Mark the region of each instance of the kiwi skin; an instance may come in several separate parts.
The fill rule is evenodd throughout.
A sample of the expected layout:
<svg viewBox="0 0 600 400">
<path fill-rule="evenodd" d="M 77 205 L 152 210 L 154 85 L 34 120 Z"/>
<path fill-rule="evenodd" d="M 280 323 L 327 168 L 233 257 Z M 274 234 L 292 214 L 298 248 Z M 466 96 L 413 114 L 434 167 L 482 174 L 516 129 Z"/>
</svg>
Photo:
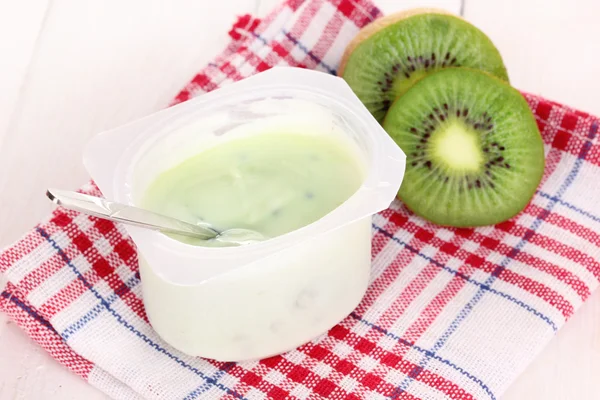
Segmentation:
<svg viewBox="0 0 600 400">
<path fill-rule="evenodd" d="M 443 69 L 420 80 L 392 105 L 383 123 L 383 127 L 408 155 L 405 177 L 398 194 L 406 206 L 416 214 L 438 225 L 458 227 L 473 227 L 497 224 L 513 217 L 525 208 L 535 193 L 544 173 L 544 146 L 535 119 L 526 101 L 518 91 L 500 79 L 483 71 L 461 67 Z M 439 168 L 434 156 L 436 131 L 444 126 L 453 123 L 455 111 L 462 107 L 471 109 L 468 118 L 474 123 L 483 110 L 489 111 L 493 122 L 485 122 L 493 127 L 491 133 L 480 130 L 479 143 L 482 149 L 490 144 L 489 140 L 499 142 L 506 158 L 498 165 L 488 158 L 484 168 L 483 161 L 475 176 L 469 179 L 471 183 L 477 182 L 477 187 L 464 185 L 467 179 L 462 176 L 444 180 L 444 170 Z M 446 116 L 435 127 L 415 136 L 410 126 L 418 126 L 423 117 L 435 110 Z M 432 161 L 415 163 L 422 156 L 415 154 L 415 143 L 428 155 L 423 159 Z M 484 183 L 486 168 L 491 168 L 490 184 Z M 491 101 L 490 105 L 480 106 L 487 101 Z M 477 97 L 466 100 L 471 95 Z M 454 104 L 451 99 L 458 99 Z M 449 107 L 443 109 L 447 102 Z"/>
<path fill-rule="evenodd" d="M 342 57 L 337 73 L 338 76 L 342 76 L 348 61 L 352 53 L 362 42 L 381 30 L 388 26 L 411 16 L 422 14 L 432 14 L 451 15 L 462 19 L 462 18 L 443 9 L 429 8 L 422 7 L 406 10 L 385 16 L 377 19 L 363 27 L 354 38 L 347 46 Z"/>
</svg>

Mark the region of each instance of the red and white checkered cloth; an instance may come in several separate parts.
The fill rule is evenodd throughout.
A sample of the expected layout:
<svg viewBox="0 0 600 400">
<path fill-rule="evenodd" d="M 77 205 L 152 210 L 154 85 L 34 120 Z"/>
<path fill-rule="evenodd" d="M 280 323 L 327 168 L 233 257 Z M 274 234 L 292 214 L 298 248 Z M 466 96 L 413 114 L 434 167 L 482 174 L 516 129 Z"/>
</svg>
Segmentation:
<svg viewBox="0 0 600 400">
<path fill-rule="evenodd" d="M 452 229 L 436 227 L 409 213 L 399 201 L 373 219 L 373 262 L 371 284 L 363 301 L 350 316 L 317 340 L 283 355 L 255 362 L 223 363 L 183 355 L 163 342 L 152 330 L 144 313 L 134 245 L 120 225 L 60 209 L 0 255 L 0 268 L 8 282 L 0 297 L 0 308 L 57 360 L 114 399 L 196 399 L 200 398 L 259 399 L 309 398 L 354 399 L 414 398 L 429 399 L 497 399 L 598 285 L 600 273 L 600 214 L 599 207 L 600 147 L 597 138 L 599 119 L 537 97 L 526 95 L 546 143 L 547 167 L 543 182 L 528 208 L 509 222 L 478 229 Z M 200 72 L 175 100 L 179 102 L 276 65 L 295 65 L 334 73 L 345 46 L 363 25 L 382 14 L 367 0 L 288 0 L 262 21 L 243 16 L 230 32 L 233 40 L 224 53 Z M 93 184 L 82 191 L 99 194 Z"/>
</svg>

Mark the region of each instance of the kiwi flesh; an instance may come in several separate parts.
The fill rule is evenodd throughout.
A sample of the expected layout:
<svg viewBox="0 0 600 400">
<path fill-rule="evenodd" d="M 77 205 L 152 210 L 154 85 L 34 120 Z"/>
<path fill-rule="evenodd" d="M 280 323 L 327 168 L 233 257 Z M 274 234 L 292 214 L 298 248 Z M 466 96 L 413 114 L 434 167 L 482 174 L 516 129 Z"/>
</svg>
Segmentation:
<svg viewBox="0 0 600 400">
<path fill-rule="evenodd" d="M 391 106 L 383 123 L 384 128 L 407 155 L 406 171 L 398 196 L 413 212 L 437 224 L 460 227 L 471 227 L 495 224 L 513 217 L 526 206 L 534 194 L 544 172 L 544 153 L 543 142 L 535 120 L 526 101 L 519 92 L 501 80 L 481 71 L 463 68 L 447 68 L 427 76 L 416 83 Z"/>
<path fill-rule="evenodd" d="M 343 77 L 363 103 L 380 123 L 393 101 L 407 91 L 415 82 L 431 73 L 447 67 L 467 67 L 485 71 L 503 80 L 508 81 L 508 75 L 499 52 L 487 36 L 477 28 L 459 17 L 433 9 L 419 9 L 392 15 L 373 22 L 361 30 L 353 42 L 348 45 L 339 70 L 338 74 Z"/>
</svg>

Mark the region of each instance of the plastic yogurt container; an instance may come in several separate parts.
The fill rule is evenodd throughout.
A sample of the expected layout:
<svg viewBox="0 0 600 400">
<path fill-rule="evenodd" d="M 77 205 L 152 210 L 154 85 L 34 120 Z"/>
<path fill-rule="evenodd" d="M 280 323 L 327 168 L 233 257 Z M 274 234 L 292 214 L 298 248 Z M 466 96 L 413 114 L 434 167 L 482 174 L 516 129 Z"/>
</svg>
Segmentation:
<svg viewBox="0 0 600 400">
<path fill-rule="evenodd" d="M 365 177 L 359 189 L 341 205 L 319 220 L 299 229 L 257 244 L 235 247 L 203 247 L 186 244 L 158 232 L 131 226 L 125 226 L 137 246 L 144 302 L 149 320 L 160 337 L 183 353 L 225 361 L 237 361 L 262 358 L 288 351 L 322 334 L 347 316 L 359 303 L 367 289 L 371 263 L 371 216 L 388 207 L 396 195 L 404 174 L 405 156 L 341 78 L 304 69 L 282 67 L 272 69 L 96 136 L 89 144 L 84 154 L 84 164 L 106 198 L 138 206 L 146 190 L 157 176 L 196 154 L 222 143 L 275 129 L 291 133 L 334 134 L 343 136 L 354 144 L 356 156 L 365 168 Z"/>
</svg>

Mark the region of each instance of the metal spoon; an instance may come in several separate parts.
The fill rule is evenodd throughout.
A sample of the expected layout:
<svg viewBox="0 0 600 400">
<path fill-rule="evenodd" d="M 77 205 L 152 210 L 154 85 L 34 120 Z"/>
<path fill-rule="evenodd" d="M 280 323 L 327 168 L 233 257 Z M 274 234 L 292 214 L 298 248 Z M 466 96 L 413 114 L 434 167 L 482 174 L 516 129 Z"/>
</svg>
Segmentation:
<svg viewBox="0 0 600 400">
<path fill-rule="evenodd" d="M 75 192 L 56 189 L 47 189 L 46 195 L 52 202 L 65 208 L 117 222 L 168 233 L 172 233 L 207 240 L 215 240 L 226 243 L 240 245 L 258 242 L 267 239 L 263 235 L 255 231 L 238 228 L 220 231 L 204 221 L 194 224 L 136 207 L 114 202 L 98 197 L 83 194 Z"/>
</svg>

